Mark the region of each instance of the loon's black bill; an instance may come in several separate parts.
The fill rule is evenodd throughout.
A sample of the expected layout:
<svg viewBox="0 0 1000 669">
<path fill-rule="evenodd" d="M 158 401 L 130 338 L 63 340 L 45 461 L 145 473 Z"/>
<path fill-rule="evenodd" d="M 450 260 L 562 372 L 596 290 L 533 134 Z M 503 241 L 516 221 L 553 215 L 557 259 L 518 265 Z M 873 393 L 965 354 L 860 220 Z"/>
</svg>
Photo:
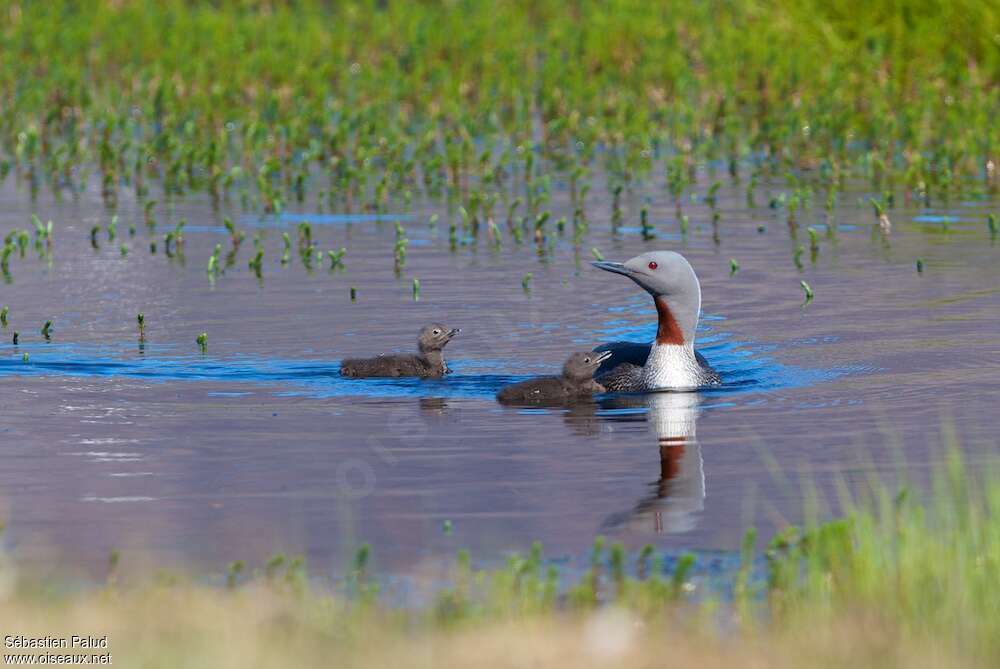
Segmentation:
<svg viewBox="0 0 1000 669">
<path fill-rule="evenodd" d="M 596 267 L 603 270 L 628 276 L 630 276 L 632 272 L 624 264 L 616 262 L 600 261 L 593 261 L 591 264 Z"/>
<path fill-rule="evenodd" d="M 451 330 L 447 333 L 447 337 L 448 339 L 452 338 L 460 332 L 460 328 L 456 328 Z"/>
</svg>

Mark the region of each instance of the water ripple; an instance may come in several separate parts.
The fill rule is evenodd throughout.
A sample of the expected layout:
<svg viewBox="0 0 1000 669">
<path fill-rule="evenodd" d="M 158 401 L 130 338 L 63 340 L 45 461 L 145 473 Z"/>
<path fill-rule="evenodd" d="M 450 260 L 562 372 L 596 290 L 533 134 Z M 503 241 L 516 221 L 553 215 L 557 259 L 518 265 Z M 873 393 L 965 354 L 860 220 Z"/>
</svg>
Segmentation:
<svg viewBox="0 0 1000 669">
<path fill-rule="evenodd" d="M 340 364 L 334 360 L 281 359 L 242 354 L 224 357 L 158 354 L 136 355 L 133 345 L 101 346 L 62 343 L 36 346 L 0 346 L 0 371 L 0 377 L 106 377 L 129 378 L 150 382 L 216 382 L 274 387 L 275 396 L 320 398 L 345 396 L 491 398 L 502 386 L 529 378 L 517 361 L 474 359 L 449 360 L 453 372 L 442 379 L 393 378 L 349 379 L 340 376 Z M 760 347 L 710 329 L 700 350 L 725 379 L 724 386 L 708 391 L 712 395 L 770 391 L 787 388 L 799 388 L 837 379 L 847 374 L 867 371 L 864 367 L 808 368 L 784 365 L 768 354 L 774 347 Z M 641 341 L 645 328 L 625 328 L 610 324 L 604 329 Z M 250 394 L 244 390 L 221 391 L 213 388 L 210 396 L 236 398 Z M 558 373 L 558 365 L 554 364 L 540 373 Z M 22 350 L 29 353 L 29 362 L 23 362 L 19 357 Z"/>
</svg>

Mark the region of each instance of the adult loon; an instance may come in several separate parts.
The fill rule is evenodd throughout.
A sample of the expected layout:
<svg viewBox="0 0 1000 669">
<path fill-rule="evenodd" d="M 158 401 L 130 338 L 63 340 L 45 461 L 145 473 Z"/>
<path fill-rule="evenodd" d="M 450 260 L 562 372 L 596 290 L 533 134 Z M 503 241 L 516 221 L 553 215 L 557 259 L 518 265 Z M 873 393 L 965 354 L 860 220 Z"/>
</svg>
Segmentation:
<svg viewBox="0 0 1000 669">
<path fill-rule="evenodd" d="M 349 377 L 406 377 L 439 378 L 449 371 L 444 359 L 443 350 L 447 343 L 461 330 L 449 329 L 441 323 L 433 323 L 421 328 L 418 339 L 418 347 L 419 353 L 387 355 L 364 359 L 344 359 L 341 364 L 341 375 Z"/>
<path fill-rule="evenodd" d="M 611 351 L 611 362 L 599 371 L 595 380 L 610 392 L 640 392 L 662 390 L 687 390 L 721 384 L 721 377 L 694 348 L 695 334 L 701 306 L 700 284 L 690 263 L 680 254 L 670 251 L 656 251 L 637 256 L 623 263 L 600 261 L 592 264 L 603 270 L 627 276 L 652 295 L 658 316 L 658 327 L 655 340 L 651 345 L 623 342 L 615 342 L 599 346 L 594 351 Z"/>
<path fill-rule="evenodd" d="M 595 393 L 604 393 L 604 388 L 593 380 L 593 375 L 603 361 L 611 357 L 611 352 L 578 352 L 570 355 L 563 367 L 562 375 L 558 377 L 541 377 L 506 386 L 498 392 L 497 399 L 502 403 L 561 403 L 590 398 Z"/>
</svg>

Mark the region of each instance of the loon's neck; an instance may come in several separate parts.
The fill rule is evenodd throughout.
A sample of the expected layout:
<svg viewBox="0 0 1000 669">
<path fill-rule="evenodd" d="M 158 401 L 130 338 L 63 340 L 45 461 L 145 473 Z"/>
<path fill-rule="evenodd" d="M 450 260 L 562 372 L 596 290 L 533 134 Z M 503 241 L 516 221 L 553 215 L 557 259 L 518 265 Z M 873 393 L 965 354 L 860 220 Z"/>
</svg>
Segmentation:
<svg viewBox="0 0 1000 669">
<path fill-rule="evenodd" d="M 421 355 L 430 367 L 436 370 L 447 371 L 447 367 L 443 355 L 443 351 L 439 350 L 433 350 L 429 351 L 422 351 Z"/>
<path fill-rule="evenodd" d="M 693 347 L 693 334 L 686 337 L 684 331 L 666 297 L 657 295 L 654 299 L 658 317 L 658 327 L 654 345 L 682 345 L 689 344 Z"/>
<path fill-rule="evenodd" d="M 700 294 L 694 299 L 683 299 L 661 295 L 654 296 L 658 319 L 657 333 L 644 366 L 641 371 L 641 384 L 646 390 L 698 388 L 705 382 L 704 371 L 695 351 L 695 334 L 700 308 Z"/>
</svg>

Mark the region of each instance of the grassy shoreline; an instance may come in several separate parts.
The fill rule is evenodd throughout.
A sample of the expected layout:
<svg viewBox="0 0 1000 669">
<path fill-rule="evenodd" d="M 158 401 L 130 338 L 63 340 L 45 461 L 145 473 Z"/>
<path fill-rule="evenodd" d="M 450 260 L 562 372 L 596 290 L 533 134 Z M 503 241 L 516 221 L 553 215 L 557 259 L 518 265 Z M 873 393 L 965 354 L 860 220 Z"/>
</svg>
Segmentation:
<svg viewBox="0 0 1000 669">
<path fill-rule="evenodd" d="M 384 603 L 369 572 L 370 551 L 363 547 L 347 580 L 346 595 L 314 585 L 301 562 L 278 558 L 249 574 L 241 563 L 231 564 L 225 589 L 175 577 L 120 582 L 114 572 L 106 585 L 60 593 L 44 581 L 17 578 L 9 564 L 0 568 L 0 627 L 5 634 L 33 635 L 108 634 L 115 652 L 131 666 L 310 666 L 332 660 L 355 666 L 525 666 L 565 666 L 566 657 L 583 666 L 634 666 L 665 661 L 778 666 L 991 666 L 1000 659 L 1000 479 L 991 470 L 984 478 L 967 470 L 956 453 L 937 475 L 927 499 L 881 487 L 849 504 L 847 516 L 807 528 L 788 528 L 768 541 L 765 578 L 751 573 L 756 555 L 752 531 L 744 542 L 742 563 L 731 575 L 731 597 L 699 593 L 689 577 L 692 558 L 679 560 L 672 574 L 659 567 L 651 550 L 631 558 L 618 546 L 595 545 L 591 570 L 563 589 L 556 568 L 545 564 L 539 546 L 526 556 L 511 556 L 503 569 L 475 570 L 465 554 L 460 554 L 449 586 L 438 591 L 434 605 L 403 610 Z"/>
</svg>

